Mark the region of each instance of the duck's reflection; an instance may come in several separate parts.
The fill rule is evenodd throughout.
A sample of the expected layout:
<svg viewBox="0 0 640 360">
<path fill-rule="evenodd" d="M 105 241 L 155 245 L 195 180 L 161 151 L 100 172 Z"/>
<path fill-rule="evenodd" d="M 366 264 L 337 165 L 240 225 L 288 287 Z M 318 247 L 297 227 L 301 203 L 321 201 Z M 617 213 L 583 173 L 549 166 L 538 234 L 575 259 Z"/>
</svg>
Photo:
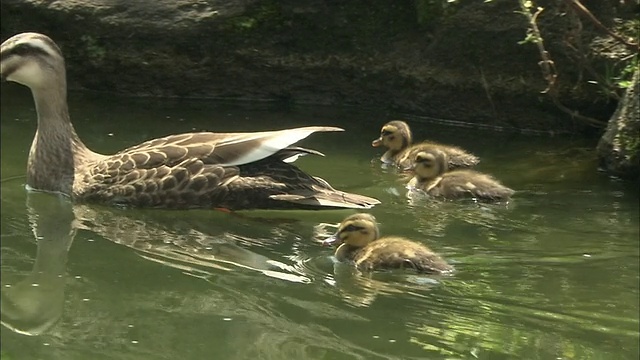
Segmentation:
<svg viewBox="0 0 640 360">
<path fill-rule="evenodd" d="M 358 270 L 350 263 L 342 263 L 335 261 L 333 271 L 333 276 L 324 280 L 330 284 L 336 287 L 341 295 L 342 299 L 347 303 L 356 307 L 370 307 L 376 300 L 380 296 L 403 294 L 412 294 L 412 296 L 423 296 L 421 294 L 435 286 L 441 285 L 441 280 L 444 276 L 438 275 L 415 274 L 401 271 L 368 272 L 364 273 Z"/>
<path fill-rule="evenodd" d="M 146 215 L 137 215 L 115 209 L 73 204 L 65 197 L 34 192 L 27 195 L 27 212 L 29 224 L 36 239 L 37 251 L 31 272 L 25 277 L 14 280 L 19 274 L 8 269 L 3 270 L 3 286 L 1 292 L 1 324 L 17 333 L 34 336 L 42 334 L 55 325 L 61 317 L 65 300 L 66 265 L 69 250 L 78 230 L 87 230 L 108 240 L 136 250 L 143 258 L 178 269 L 190 275 L 206 279 L 215 273 L 240 269 L 260 272 L 267 276 L 294 282 L 310 282 L 309 278 L 293 267 L 248 250 L 237 244 L 249 244 L 267 240 L 236 235 L 228 232 L 212 235 L 204 233 L 196 220 L 193 224 L 178 220 L 168 221 L 160 216 L 158 220 Z"/>
<path fill-rule="evenodd" d="M 7 284 L 2 288 L 1 297 L 1 324 L 18 333 L 29 335 L 39 335 L 53 326 L 61 316 L 63 308 L 67 255 L 76 233 L 77 226 L 73 212 L 72 206 L 66 198 L 34 193 L 27 197 L 27 211 L 29 223 L 37 242 L 37 250 L 35 262 L 32 270 L 25 278 L 14 284 Z"/>
<path fill-rule="evenodd" d="M 264 275 L 294 282 L 310 282 L 308 278 L 291 266 L 243 248 L 237 244 L 248 245 L 263 244 L 271 241 L 266 238 L 255 238 L 227 232 L 220 232 L 212 226 L 210 213 L 205 219 L 200 219 L 195 215 L 186 220 L 176 218 L 176 212 L 166 212 L 144 211 L 136 212 L 96 206 L 76 205 L 74 211 L 76 218 L 82 222 L 86 229 L 109 240 L 136 250 L 143 258 L 182 270 L 191 275 L 205 278 L 217 270 L 229 271 L 235 268 L 241 268 L 260 272 Z"/>
</svg>

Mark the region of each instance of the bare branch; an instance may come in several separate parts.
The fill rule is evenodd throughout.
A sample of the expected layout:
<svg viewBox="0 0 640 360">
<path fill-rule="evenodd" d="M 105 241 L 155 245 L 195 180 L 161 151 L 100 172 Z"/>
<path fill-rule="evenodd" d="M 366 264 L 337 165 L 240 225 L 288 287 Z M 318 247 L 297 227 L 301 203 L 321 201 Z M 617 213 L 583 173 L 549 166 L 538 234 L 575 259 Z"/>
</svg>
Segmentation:
<svg viewBox="0 0 640 360">
<path fill-rule="evenodd" d="M 537 19 L 544 9 L 539 6 L 534 14 L 532 13 L 522 0 L 519 0 L 522 12 L 527 18 L 529 22 L 530 28 L 542 60 L 538 63 L 541 68 L 544 79 L 547 81 L 547 88 L 542 93 L 548 94 L 553 103 L 562 111 L 570 115 L 572 118 L 581 120 L 591 126 L 600 128 L 605 126 L 606 122 L 579 114 L 579 112 L 566 107 L 558 98 L 558 92 L 556 87 L 556 83 L 558 76 L 557 70 L 554 62 L 551 58 L 550 53 L 544 48 L 544 42 L 537 24 Z"/>
<path fill-rule="evenodd" d="M 596 27 L 603 31 L 613 38 L 620 42 L 635 52 L 640 51 L 640 47 L 638 43 L 636 43 L 629 41 L 605 26 L 578 0 L 565 0 L 566 3 L 572 8 L 580 15 L 586 18 L 596 25 Z"/>
</svg>

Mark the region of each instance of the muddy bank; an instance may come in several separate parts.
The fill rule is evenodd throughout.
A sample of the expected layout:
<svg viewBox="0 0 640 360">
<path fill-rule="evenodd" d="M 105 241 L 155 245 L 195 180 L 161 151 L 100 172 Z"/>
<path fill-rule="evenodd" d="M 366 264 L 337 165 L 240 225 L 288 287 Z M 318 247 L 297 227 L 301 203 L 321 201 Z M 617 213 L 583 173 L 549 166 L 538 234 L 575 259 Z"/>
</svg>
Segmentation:
<svg viewBox="0 0 640 360">
<path fill-rule="evenodd" d="M 627 89 L 625 95 L 621 100 L 620 105 L 609 121 L 606 131 L 599 141 L 597 148 L 601 168 L 616 176 L 633 179 L 640 178 L 640 69 L 635 72 L 632 82 L 632 86 Z"/>
<path fill-rule="evenodd" d="M 121 0 L 55 1 L 35 0 L 2 0 L 0 34 L 3 39 L 22 31 L 45 32 L 61 45 L 67 58 L 70 86 L 75 88 L 150 96 L 256 99 L 329 104 L 352 104 L 383 109 L 387 114 L 406 113 L 507 127 L 551 131 L 579 131 L 583 125 L 560 112 L 541 91 L 546 87 L 538 66 L 539 54 L 532 44 L 517 44 L 526 36 L 526 19 L 517 13 L 517 1 L 495 0 L 491 2 L 463 1 L 446 16 L 425 17 L 415 2 L 360 1 L 352 2 L 312 0 L 303 1 L 223 0 L 162 0 L 150 2 Z M 559 73 L 562 102 L 584 114 L 606 121 L 615 110 L 616 102 L 601 94 L 598 88 L 578 79 L 583 76 L 560 39 L 567 34 L 566 10 L 560 0 L 537 1 L 547 8 L 539 20 Z M 609 26 L 624 10 L 617 2 L 583 1 Z M 603 38 L 585 22 L 579 35 L 586 45 Z M 591 59 L 595 68 L 603 66 L 603 59 Z M 371 119 L 377 123 L 386 119 Z"/>
</svg>

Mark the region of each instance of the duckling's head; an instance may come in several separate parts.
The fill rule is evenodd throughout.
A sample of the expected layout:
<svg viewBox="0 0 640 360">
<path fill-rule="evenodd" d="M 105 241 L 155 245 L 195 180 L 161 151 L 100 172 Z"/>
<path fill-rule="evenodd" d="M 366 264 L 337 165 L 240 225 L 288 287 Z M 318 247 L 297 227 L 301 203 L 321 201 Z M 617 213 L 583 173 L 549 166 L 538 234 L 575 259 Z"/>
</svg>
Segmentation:
<svg viewBox="0 0 640 360">
<path fill-rule="evenodd" d="M 340 224 L 336 233 L 331 237 L 323 242 L 326 245 L 341 244 L 345 244 L 353 247 L 360 248 L 379 238 L 379 229 L 375 217 L 369 214 L 363 213 L 358 213 L 345 218 Z"/>
<path fill-rule="evenodd" d="M 47 36 L 37 33 L 22 33 L 9 38 L 0 45 L 0 74 L 2 81 L 13 81 L 24 85 L 32 89 L 48 87 L 52 84 L 66 84 L 64 61 L 60 48 Z"/>
<path fill-rule="evenodd" d="M 431 149 L 423 151 L 416 154 L 413 167 L 414 172 L 417 177 L 421 179 L 433 179 L 445 173 L 448 169 L 448 162 L 447 155 L 443 152 L 437 149 Z"/>
<path fill-rule="evenodd" d="M 411 145 L 412 141 L 412 136 L 410 128 L 406 122 L 398 120 L 394 120 L 384 125 L 381 130 L 380 137 L 372 142 L 372 146 L 375 147 L 383 146 L 394 152 L 399 152 Z"/>
</svg>

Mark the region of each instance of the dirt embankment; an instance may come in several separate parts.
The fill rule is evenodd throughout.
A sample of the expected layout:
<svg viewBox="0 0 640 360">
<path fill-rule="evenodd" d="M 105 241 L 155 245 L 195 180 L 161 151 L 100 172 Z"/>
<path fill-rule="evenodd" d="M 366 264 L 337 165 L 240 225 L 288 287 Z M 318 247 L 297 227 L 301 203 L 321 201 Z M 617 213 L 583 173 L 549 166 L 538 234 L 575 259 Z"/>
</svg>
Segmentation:
<svg viewBox="0 0 640 360">
<path fill-rule="evenodd" d="M 70 86 L 78 88 L 150 96 L 263 99 L 334 104 L 355 104 L 399 112 L 499 126 L 550 131 L 574 131 L 580 128 L 579 122 L 560 112 L 541 91 L 546 87 L 538 66 L 539 54 L 533 44 L 517 44 L 525 37 L 527 24 L 514 0 L 461 1 L 450 15 L 423 19 L 415 2 L 356 1 L 172 0 L 139 1 L 119 0 L 2 0 L 0 34 L 3 39 L 22 31 L 45 32 L 61 45 L 67 58 Z M 586 115 L 607 120 L 617 105 L 588 83 L 568 51 L 564 37 L 577 35 L 586 47 L 600 35 L 586 22 L 581 22 L 582 30 L 567 29 L 567 9 L 558 0 L 538 0 L 538 4 L 547 7 L 538 20 L 559 73 L 560 95 L 564 103 Z M 611 25 L 620 10 L 616 1 L 584 1 L 606 25 Z M 596 68 L 603 66 L 601 58 L 590 59 Z"/>
</svg>

